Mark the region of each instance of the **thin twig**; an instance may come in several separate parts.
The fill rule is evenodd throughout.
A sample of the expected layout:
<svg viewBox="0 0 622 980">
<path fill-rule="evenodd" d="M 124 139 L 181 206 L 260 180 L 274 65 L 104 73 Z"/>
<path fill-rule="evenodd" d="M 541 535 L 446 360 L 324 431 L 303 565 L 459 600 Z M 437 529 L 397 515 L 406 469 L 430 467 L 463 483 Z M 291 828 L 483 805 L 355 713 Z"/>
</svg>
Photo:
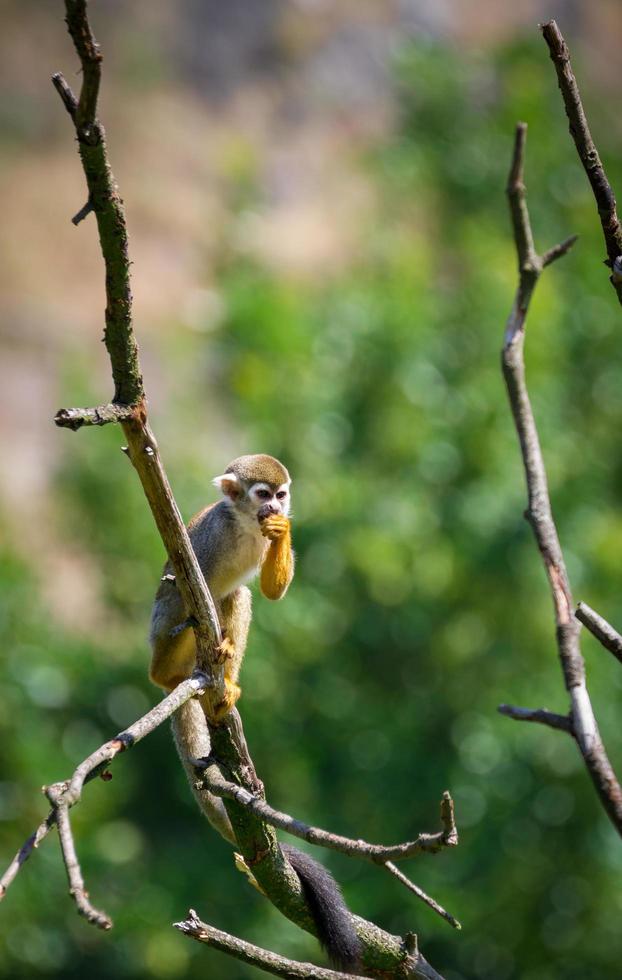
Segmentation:
<svg viewBox="0 0 622 980">
<path fill-rule="evenodd" d="M 70 886 L 70 894 L 75 901 L 78 912 L 92 924 L 104 930 L 112 928 L 112 921 L 107 914 L 95 908 L 90 901 L 78 859 L 69 816 L 69 806 L 63 798 L 64 794 L 64 788 L 62 784 L 56 784 L 47 788 L 46 793 L 55 810 L 61 850 Z"/>
<path fill-rule="evenodd" d="M 605 619 L 593 610 L 590 606 L 583 602 L 579 602 L 575 614 L 578 620 L 585 625 L 592 634 L 599 640 L 602 645 L 618 659 L 622 663 L 622 635 L 617 632 Z"/>
<path fill-rule="evenodd" d="M 76 226 L 90 214 L 93 210 L 93 202 L 89 199 L 79 210 L 71 219 L 72 223 Z"/>
<path fill-rule="evenodd" d="M 617 214 L 615 197 L 591 135 L 576 79 L 571 66 L 568 48 L 555 20 L 551 20 L 541 26 L 542 34 L 548 46 L 551 58 L 555 67 L 569 125 L 569 129 L 595 198 L 603 232 L 608 257 L 606 263 L 613 270 L 617 259 L 622 255 L 622 230 Z M 610 279 L 622 304 L 622 283 L 614 274 Z"/>
<path fill-rule="evenodd" d="M 565 255 L 576 242 L 578 239 L 578 235 L 572 235 L 560 243 L 553 246 L 542 254 L 542 267 L 545 268 L 552 263 Z"/>
<path fill-rule="evenodd" d="M 190 909 L 186 921 L 174 923 L 174 927 L 186 935 L 266 972 L 290 980 L 353 980 L 354 975 L 316 966 L 307 962 L 298 962 L 286 958 L 233 936 L 201 921 L 194 910 Z"/>
<path fill-rule="evenodd" d="M 75 121 L 75 116 L 78 106 L 78 100 L 61 72 L 58 72 L 52 75 L 52 82 L 62 100 L 65 107 L 71 118 Z"/>
<path fill-rule="evenodd" d="M 499 713 L 518 721 L 525 721 L 539 723 L 555 729 L 564 731 L 572 735 L 573 731 L 571 719 L 567 716 L 562 715 L 551 712 L 546 709 L 532 709 L 505 704 L 500 704 L 497 709 Z"/>
<path fill-rule="evenodd" d="M 552 513 L 545 466 L 525 378 L 524 352 L 525 321 L 531 297 L 543 268 L 543 259 L 535 252 L 523 178 L 523 166 L 526 135 L 526 124 L 518 123 L 516 130 L 515 142 L 507 189 L 518 257 L 519 281 L 513 306 L 507 323 L 502 354 L 502 368 L 512 412 L 520 444 L 528 495 L 528 507 L 525 515 L 532 528 L 549 582 L 554 608 L 557 644 L 565 685 L 571 700 L 572 730 L 588 770 L 605 810 L 618 831 L 622 835 L 622 790 L 613 771 L 600 736 L 587 689 L 584 662 L 580 652 L 579 637 L 580 627 L 574 615 L 574 605 L 562 551 Z M 563 255 L 564 248 L 561 244 L 553 251 Z"/>
<path fill-rule="evenodd" d="M 33 850 L 37 849 L 42 840 L 44 840 L 56 822 L 55 814 L 53 810 L 42 822 L 36 830 L 26 841 L 18 851 L 0 879 L 0 901 L 3 899 L 8 888 L 17 875 L 22 866 L 30 856 Z"/>
<path fill-rule="evenodd" d="M 4 896 L 8 888 L 25 862 L 57 822 L 57 806 L 60 801 L 68 808 L 76 804 L 80 799 L 83 786 L 105 770 L 115 756 L 131 747 L 148 735 L 177 711 L 179 707 L 192 698 L 203 693 L 207 686 L 208 678 L 196 672 L 192 678 L 185 680 L 157 705 L 116 737 L 104 743 L 77 766 L 71 778 L 65 782 L 55 784 L 52 791 L 55 795 L 56 805 L 37 829 L 27 840 L 17 853 L 0 879 L 0 901 Z"/>
<path fill-rule="evenodd" d="M 441 831 L 435 834 L 420 834 L 415 840 L 391 846 L 375 845 L 360 839 L 354 840 L 307 824 L 287 814 L 274 809 L 264 800 L 238 785 L 223 778 L 215 763 L 204 769 L 199 765 L 196 769 L 200 772 L 199 788 L 207 789 L 216 796 L 235 800 L 255 813 L 269 824 L 310 843 L 338 851 L 347 856 L 365 859 L 377 864 L 384 864 L 388 861 L 406 859 L 421 853 L 437 853 L 446 847 L 456 846 L 458 838 L 453 815 L 453 805 L 449 793 L 445 793 L 441 806 L 447 823 L 447 811 L 451 812 L 448 825 Z"/>
<path fill-rule="evenodd" d="M 458 930 L 462 928 L 461 923 L 454 916 L 449 913 L 437 902 L 432 898 L 410 879 L 392 862 L 388 861 L 383 865 L 393 876 L 454 928 Z"/>
</svg>

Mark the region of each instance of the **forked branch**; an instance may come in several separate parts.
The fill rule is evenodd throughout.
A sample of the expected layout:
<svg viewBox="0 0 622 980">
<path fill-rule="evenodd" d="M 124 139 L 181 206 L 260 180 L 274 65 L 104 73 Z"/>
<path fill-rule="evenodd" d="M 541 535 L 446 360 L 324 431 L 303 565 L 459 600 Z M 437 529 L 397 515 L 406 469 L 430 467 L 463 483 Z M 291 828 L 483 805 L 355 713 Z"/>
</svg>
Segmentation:
<svg viewBox="0 0 622 980">
<path fill-rule="evenodd" d="M 434 834 L 420 834 L 415 840 L 390 846 L 376 845 L 360 839 L 354 840 L 307 824 L 270 806 L 264 799 L 247 791 L 242 787 L 223 778 L 217 766 L 212 763 L 205 769 L 197 767 L 200 774 L 199 787 L 208 789 L 216 796 L 234 800 L 246 807 L 273 826 L 309 843 L 337 851 L 349 857 L 357 857 L 378 864 L 384 864 L 388 861 L 406 859 L 422 853 L 438 853 L 441 849 L 458 845 L 458 835 L 455 822 L 453 802 L 449 793 L 445 791 L 441 804 L 441 819 L 444 829 Z"/>
<path fill-rule="evenodd" d="M 528 507 L 525 515 L 532 528 L 549 582 L 554 610 L 557 646 L 565 684 L 570 698 L 570 727 L 604 808 L 618 831 L 622 836 L 622 791 L 609 761 L 598 730 L 587 688 L 584 662 L 580 651 L 579 636 L 580 626 L 574 615 L 574 603 L 561 547 L 552 513 L 544 460 L 526 383 L 524 357 L 525 322 L 531 298 L 544 265 L 543 257 L 536 254 L 523 179 L 526 124 L 518 123 L 516 131 L 514 149 L 507 188 L 518 259 L 519 281 L 513 306 L 506 327 L 502 356 L 502 368 L 521 451 L 528 494 Z M 523 720 L 540 721 L 558 728 L 568 730 L 562 716 L 505 706 L 503 713 Z M 573 240 L 569 239 L 546 254 L 559 257 L 567 251 Z"/>
<path fill-rule="evenodd" d="M 0 901 L 4 897 L 9 887 L 26 861 L 57 823 L 70 884 L 70 891 L 82 913 L 90 921 L 103 928 L 110 928 L 112 923 L 104 913 L 99 913 L 82 900 L 86 895 L 84 884 L 75 853 L 68 815 L 69 809 L 80 801 L 84 785 L 98 776 L 105 776 L 108 766 L 117 755 L 133 746 L 152 732 L 175 713 L 186 702 L 205 691 L 208 678 L 196 672 L 193 677 L 184 681 L 156 706 L 121 733 L 103 744 L 80 763 L 69 780 L 43 788 L 52 805 L 52 809 L 46 818 L 19 850 L 0 879 Z"/>
<path fill-rule="evenodd" d="M 447 847 L 458 846 L 458 834 L 455 822 L 453 801 L 447 790 L 443 795 L 440 807 L 443 830 L 435 834 L 420 834 L 415 840 L 391 846 L 375 845 L 360 839 L 354 840 L 307 824 L 289 815 L 274 809 L 260 796 L 252 794 L 242 787 L 223 778 L 217 765 L 208 761 L 206 766 L 195 766 L 199 776 L 195 789 L 208 790 L 217 797 L 234 800 L 250 810 L 269 824 L 309 843 L 337 851 L 347 856 L 366 860 L 384 867 L 399 881 L 429 907 L 455 928 L 461 929 L 459 921 L 399 870 L 392 862 L 409 858 L 422 853 L 436 853 Z"/>
</svg>

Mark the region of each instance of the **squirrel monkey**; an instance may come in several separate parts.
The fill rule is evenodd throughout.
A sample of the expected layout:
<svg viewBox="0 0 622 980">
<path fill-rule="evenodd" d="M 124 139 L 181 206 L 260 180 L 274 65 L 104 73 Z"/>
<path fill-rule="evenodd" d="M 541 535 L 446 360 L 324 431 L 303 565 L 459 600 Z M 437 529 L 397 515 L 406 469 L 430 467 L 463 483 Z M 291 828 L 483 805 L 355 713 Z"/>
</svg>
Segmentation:
<svg viewBox="0 0 622 980">
<path fill-rule="evenodd" d="M 244 583 L 258 572 L 261 590 L 268 599 L 282 599 L 292 579 L 294 568 L 289 516 L 291 480 L 285 466 L 269 455 L 248 455 L 237 458 L 213 482 L 222 492 L 225 499 L 202 510 L 188 525 L 190 539 L 218 611 L 223 637 L 218 651 L 225 664 L 225 696 L 211 721 L 219 721 L 232 709 L 241 694 L 238 679 L 251 618 L 251 593 Z M 336 882 L 325 868 L 290 844 L 280 846 L 297 875 L 319 938 L 334 965 L 350 971 L 358 965 L 361 949 L 354 924 Z M 183 627 L 187 615 L 172 575 L 172 566 L 167 562 L 153 607 L 150 636 L 153 653 L 150 674 L 152 680 L 168 692 L 193 672 L 196 656 L 193 630 Z M 210 754 L 210 740 L 203 707 L 193 699 L 182 706 L 173 718 L 173 730 L 177 748 L 199 806 L 215 829 L 231 844 L 237 843 L 223 800 L 196 786 L 195 760 Z"/>
<path fill-rule="evenodd" d="M 286 468 L 271 455 L 244 455 L 236 459 L 213 482 L 223 493 L 224 499 L 207 507 L 196 515 L 188 526 L 190 540 L 218 611 L 223 639 L 217 651 L 225 666 L 225 696 L 210 721 L 220 721 L 233 708 L 241 693 L 238 680 L 251 618 L 251 593 L 244 583 L 259 572 L 261 590 L 268 599 L 277 600 L 283 597 L 293 577 L 294 566 L 289 517 L 291 479 Z M 168 692 L 191 674 L 196 661 L 195 639 L 191 628 L 182 629 L 186 614 L 168 561 L 164 568 L 162 580 L 156 595 L 151 617 L 150 642 L 152 647 L 151 680 Z"/>
</svg>

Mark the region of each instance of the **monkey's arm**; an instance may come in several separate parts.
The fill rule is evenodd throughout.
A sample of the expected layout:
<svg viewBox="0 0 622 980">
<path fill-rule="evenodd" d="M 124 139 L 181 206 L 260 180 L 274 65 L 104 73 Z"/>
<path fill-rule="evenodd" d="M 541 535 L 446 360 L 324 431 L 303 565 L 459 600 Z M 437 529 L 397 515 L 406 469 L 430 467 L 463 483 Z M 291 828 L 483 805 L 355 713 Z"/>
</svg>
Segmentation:
<svg viewBox="0 0 622 980">
<path fill-rule="evenodd" d="M 261 522 L 261 533 L 269 539 L 270 543 L 263 560 L 260 573 L 260 587 L 263 595 L 272 600 L 278 600 L 284 596 L 293 577 L 294 571 L 294 556 L 291 545 L 290 521 L 286 516 L 271 514 Z"/>
</svg>

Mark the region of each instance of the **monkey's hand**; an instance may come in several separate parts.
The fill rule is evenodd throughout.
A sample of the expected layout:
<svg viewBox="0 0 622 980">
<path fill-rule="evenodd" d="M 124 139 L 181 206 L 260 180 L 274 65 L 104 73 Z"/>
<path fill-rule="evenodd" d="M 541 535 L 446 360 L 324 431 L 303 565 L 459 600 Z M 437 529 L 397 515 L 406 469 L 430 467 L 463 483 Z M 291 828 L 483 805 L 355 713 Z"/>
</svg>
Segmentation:
<svg viewBox="0 0 622 980">
<path fill-rule="evenodd" d="M 290 521 L 286 516 L 278 514 L 269 514 L 260 521 L 260 527 L 262 535 L 272 541 L 278 541 L 288 534 L 290 529 Z"/>
<path fill-rule="evenodd" d="M 261 532 L 270 542 L 263 557 L 260 574 L 260 585 L 262 593 L 271 600 L 277 600 L 283 597 L 292 579 L 294 568 L 293 552 L 291 546 L 290 521 L 285 515 L 269 513 L 260 522 Z"/>
<path fill-rule="evenodd" d="M 229 638 L 225 636 L 219 646 L 216 647 L 214 651 L 214 660 L 216 664 L 220 665 L 224 664 L 233 659 L 235 652 L 235 647 Z"/>
</svg>

